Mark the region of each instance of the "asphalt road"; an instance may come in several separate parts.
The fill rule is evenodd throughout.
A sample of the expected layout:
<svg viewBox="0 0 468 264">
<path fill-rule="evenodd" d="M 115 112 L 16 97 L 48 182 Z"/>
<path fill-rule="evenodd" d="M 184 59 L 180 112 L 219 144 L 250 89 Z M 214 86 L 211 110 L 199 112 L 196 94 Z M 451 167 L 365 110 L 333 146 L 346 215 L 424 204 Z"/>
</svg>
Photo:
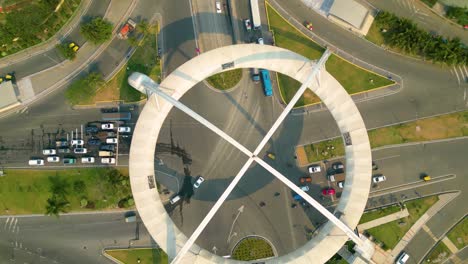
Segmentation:
<svg viewBox="0 0 468 264">
<path fill-rule="evenodd" d="M 0 71 L 0 75 L 14 71 L 17 79 L 19 79 L 49 68 L 65 60 L 55 49 L 48 50 L 33 56 L 25 60 L 19 61 L 1 69 Z M 98 16 L 104 16 L 111 0 L 100 0 L 98 1 L 93 1 L 85 15 L 82 17 L 82 21 L 88 21 L 90 18 Z M 80 32 L 80 27 L 78 24 L 63 41 L 66 42 L 74 42 L 81 46 L 85 41 Z"/>
<path fill-rule="evenodd" d="M 378 188 L 383 188 L 391 186 L 398 186 L 407 183 L 420 181 L 420 173 L 426 173 L 432 176 L 433 178 L 441 175 L 455 174 L 456 178 L 436 183 L 429 182 L 421 187 L 411 189 L 369 199 L 368 206 L 374 207 L 405 200 L 412 199 L 436 193 L 442 193 L 452 191 L 461 191 L 461 194 L 454 199 L 426 223 L 430 230 L 436 237 L 440 237 L 462 217 L 468 212 L 468 206 L 465 202 L 468 197 L 467 191 L 468 187 L 466 168 L 466 158 L 468 154 L 468 139 L 463 139 L 444 142 L 432 143 L 401 147 L 394 147 L 382 150 L 373 151 L 373 156 L 376 160 L 382 173 L 387 176 L 387 181 Z M 404 250 L 411 255 L 413 263 L 419 263 L 427 252 L 436 243 L 424 230 L 420 230 Z"/>
<path fill-rule="evenodd" d="M 0 218 L 0 263 L 65 263 L 70 264 L 77 263 L 114 263 L 101 255 L 101 250 L 105 247 L 127 247 L 131 245 L 152 245 L 151 240 L 143 224 L 135 222 L 126 224 L 123 212 L 113 213 L 74 215 L 66 215 L 59 218 L 42 216 Z"/>
</svg>

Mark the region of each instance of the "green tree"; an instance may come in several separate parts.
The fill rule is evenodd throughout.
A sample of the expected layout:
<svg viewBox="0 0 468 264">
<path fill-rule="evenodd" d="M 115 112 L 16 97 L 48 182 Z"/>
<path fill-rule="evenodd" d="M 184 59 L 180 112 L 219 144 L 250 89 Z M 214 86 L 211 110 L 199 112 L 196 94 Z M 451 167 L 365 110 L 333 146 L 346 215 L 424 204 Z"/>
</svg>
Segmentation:
<svg viewBox="0 0 468 264">
<path fill-rule="evenodd" d="M 75 181 L 73 185 L 73 189 L 75 193 L 80 194 L 84 193 L 86 189 L 86 185 L 84 181 L 82 180 L 78 180 L 76 181 Z"/>
<path fill-rule="evenodd" d="M 69 60 L 74 60 L 76 57 L 76 52 L 71 49 L 66 43 L 61 43 L 63 44 L 58 44 L 57 43 L 56 48 L 63 57 Z"/>
<path fill-rule="evenodd" d="M 67 212 L 67 207 L 69 207 L 69 203 L 64 197 L 60 197 L 54 194 L 51 198 L 47 199 L 47 202 L 45 215 L 49 215 L 49 216 L 53 215 L 59 218 L 59 214 L 63 212 Z"/>
<path fill-rule="evenodd" d="M 50 192 L 51 192 L 53 196 L 64 197 L 68 194 L 69 183 L 67 181 L 64 177 L 61 177 L 57 175 L 55 176 L 53 176 L 49 177 L 50 187 Z"/>
<path fill-rule="evenodd" d="M 137 38 L 134 36 L 129 36 L 127 40 L 130 45 L 130 46 L 135 47 L 139 46 L 139 42 Z"/>
<path fill-rule="evenodd" d="M 69 87 L 65 93 L 65 96 L 69 102 L 73 105 L 80 104 L 90 104 L 95 95 L 97 90 L 105 84 L 105 82 L 101 74 L 93 72 L 84 77 L 74 81 Z"/>
<path fill-rule="evenodd" d="M 151 33 L 151 29 L 149 23 L 145 20 L 143 20 L 137 24 L 136 28 L 137 32 L 138 32 L 144 35 L 145 36 Z"/>
<path fill-rule="evenodd" d="M 106 41 L 110 39 L 112 35 L 112 31 L 113 27 L 112 23 L 100 17 L 99 17 L 92 19 L 89 23 L 82 24 L 80 31 L 83 36 L 92 43 L 95 44 L 101 44 Z"/>
</svg>

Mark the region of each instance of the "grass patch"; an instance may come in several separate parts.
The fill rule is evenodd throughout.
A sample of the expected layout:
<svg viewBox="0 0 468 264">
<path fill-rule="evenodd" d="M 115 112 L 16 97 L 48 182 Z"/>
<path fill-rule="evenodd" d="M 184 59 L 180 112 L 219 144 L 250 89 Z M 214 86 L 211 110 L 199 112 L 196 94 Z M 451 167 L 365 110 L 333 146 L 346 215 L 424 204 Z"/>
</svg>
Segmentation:
<svg viewBox="0 0 468 264">
<path fill-rule="evenodd" d="M 420 0 L 428 6 L 432 8 L 438 0 Z"/>
<path fill-rule="evenodd" d="M 450 250 L 447 247 L 443 242 L 439 242 L 437 246 L 433 248 L 433 249 L 427 256 L 423 262 L 424 263 L 443 263 L 451 254 Z"/>
<path fill-rule="evenodd" d="M 376 241 L 381 243 L 381 247 L 385 250 L 394 248 L 399 241 L 411 227 L 432 205 L 438 201 L 437 195 L 410 201 L 404 204 L 409 211 L 409 216 L 401 219 L 378 226 L 367 230 L 368 233 L 374 237 Z"/>
<path fill-rule="evenodd" d="M 372 211 L 368 212 L 365 212 L 361 217 L 359 224 L 365 223 L 391 214 L 395 213 L 400 211 L 400 207 L 395 205 L 394 206 L 390 206 L 385 208 Z"/>
<path fill-rule="evenodd" d="M 448 238 L 455 244 L 458 249 L 461 249 L 468 245 L 468 218 L 465 217 L 462 221 L 457 224 L 447 235 Z"/>
<path fill-rule="evenodd" d="M 375 148 L 389 145 L 413 142 L 417 142 L 468 136 L 468 111 L 438 116 L 437 117 L 427 118 L 403 124 L 380 128 L 368 131 L 369 138 L 372 148 Z M 344 146 L 341 137 L 303 146 L 306 153 L 309 163 L 344 155 Z"/>
<path fill-rule="evenodd" d="M 47 202 L 52 193 L 51 178 L 58 178 L 66 184 L 64 191 L 69 205 L 68 209 L 71 211 L 82 211 L 118 208 L 122 201 L 131 195 L 128 176 L 128 169 L 123 169 L 119 170 L 122 174 L 123 178 L 119 179 L 126 182 L 121 185 L 117 185 L 118 182 L 111 183 L 107 177 L 110 171 L 115 170 L 110 168 L 88 168 L 84 169 L 50 170 L 5 170 L 6 176 L 0 178 L 0 214 L 40 214 L 44 213 Z M 86 206 L 82 208 L 81 204 L 83 197 L 87 202 Z M 84 189 L 82 184 L 75 184 L 82 181 L 84 184 Z"/>
<path fill-rule="evenodd" d="M 213 87 L 220 90 L 227 90 L 232 88 L 241 80 L 242 76 L 242 69 L 236 69 L 232 70 L 216 74 L 206 79 L 209 84 Z"/>
<path fill-rule="evenodd" d="M 72 19 L 80 5 L 81 0 L 69 0 L 63 2 L 59 9 L 55 12 L 57 5 L 54 1 L 23 1 L 17 5 L 18 8 L 14 8 L 9 12 L 5 14 L 1 14 L 0 33 L 0 57 L 10 55 L 36 45 L 49 39 L 55 35 L 61 28 Z M 9 4 L 4 3 L 6 7 Z"/>
<path fill-rule="evenodd" d="M 246 261 L 261 259 L 272 257 L 274 256 L 273 250 L 271 246 L 267 241 L 262 238 L 258 237 L 249 237 L 240 241 L 236 246 L 233 251 L 232 255 L 232 259 Z"/>
<path fill-rule="evenodd" d="M 157 25 L 150 26 L 150 32 L 139 45 L 132 56 L 124 67 L 110 80 L 102 88 L 98 90 L 93 100 L 95 103 L 101 101 L 114 101 L 135 102 L 144 99 L 146 96 L 138 91 L 128 84 L 127 80 L 129 75 L 134 72 L 140 72 L 149 76 L 157 82 L 161 83 L 161 69 L 160 60 L 158 55 L 157 38 Z"/>
<path fill-rule="evenodd" d="M 140 263 L 143 264 L 168 264 L 168 258 L 166 254 L 163 250 L 159 249 L 146 248 L 144 249 L 134 249 L 112 250 L 106 250 L 106 253 L 110 255 L 123 263 L 128 264 Z M 137 261 L 140 260 L 140 262 Z"/>
<path fill-rule="evenodd" d="M 349 263 L 338 254 L 335 254 L 332 258 L 327 261 L 326 264 L 347 264 Z"/>
<path fill-rule="evenodd" d="M 345 89 L 351 94 L 369 90 L 395 83 L 393 81 L 358 67 L 332 54 L 326 63 L 326 68 L 329 73 L 336 78 Z M 276 46 L 286 48 L 310 59 L 319 59 L 325 50 L 325 49 L 302 34 L 296 29 L 285 21 L 271 6 L 267 5 L 267 9 L 270 29 L 273 33 Z M 300 83 L 289 77 L 278 73 L 278 79 L 282 97 L 285 102 L 289 102 L 295 93 L 300 88 Z M 301 97 L 295 107 L 297 107 L 320 102 L 320 100 L 312 91 L 308 90 Z"/>
</svg>

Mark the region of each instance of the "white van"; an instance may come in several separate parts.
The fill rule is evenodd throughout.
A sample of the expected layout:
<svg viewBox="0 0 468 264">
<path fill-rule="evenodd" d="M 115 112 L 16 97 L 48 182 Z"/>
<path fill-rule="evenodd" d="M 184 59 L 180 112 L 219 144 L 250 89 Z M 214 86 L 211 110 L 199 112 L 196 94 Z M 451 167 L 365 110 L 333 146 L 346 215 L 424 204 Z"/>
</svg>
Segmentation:
<svg viewBox="0 0 468 264">
<path fill-rule="evenodd" d="M 176 196 L 171 199 L 170 200 L 170 204 L 174 204 L 178 202 L 181 198 L 178 194 L 177 196 Z"/>
<path fill-rule="evenodd" d="M 395 262 L 397 264 L 405 264 L 407 262 L 410 257 L 407 253 L 403 251 L 400 255 Z"/>
</svg>

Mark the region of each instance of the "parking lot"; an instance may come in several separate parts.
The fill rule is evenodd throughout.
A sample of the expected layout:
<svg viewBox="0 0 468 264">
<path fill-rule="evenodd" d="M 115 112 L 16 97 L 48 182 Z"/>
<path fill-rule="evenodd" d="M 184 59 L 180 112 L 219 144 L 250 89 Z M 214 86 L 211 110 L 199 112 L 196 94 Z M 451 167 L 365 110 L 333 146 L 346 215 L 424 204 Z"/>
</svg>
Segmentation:
<svg viewBox="0 0 468 264">
<path fill-rule="evenodd" d="M 43 122 L 39 124 L 30 122 L 18 122 L 18 126 L 24 129 L 5 130 L 0 137 L 0 167 L 11 168 L 36 168 L 82 166 L 104 166 L 108 165 L 123 166 L 128 165 L 128 156 L 130 144 L 135 122 L 138 116 L 138 111 L 137 107 L 130 109 L 119 109 L 115 108 L 88 110 L 79 115 L 67 116 L 58 121 L 54 116 L 50 116 L 51 122 Z M 119 110 L 128 114 L 127 120 L 102 120 L 107 115 L 123 114 Z M 110 128 L 103 128 L 103 124 L 109 124 Z"/>
</svg>

